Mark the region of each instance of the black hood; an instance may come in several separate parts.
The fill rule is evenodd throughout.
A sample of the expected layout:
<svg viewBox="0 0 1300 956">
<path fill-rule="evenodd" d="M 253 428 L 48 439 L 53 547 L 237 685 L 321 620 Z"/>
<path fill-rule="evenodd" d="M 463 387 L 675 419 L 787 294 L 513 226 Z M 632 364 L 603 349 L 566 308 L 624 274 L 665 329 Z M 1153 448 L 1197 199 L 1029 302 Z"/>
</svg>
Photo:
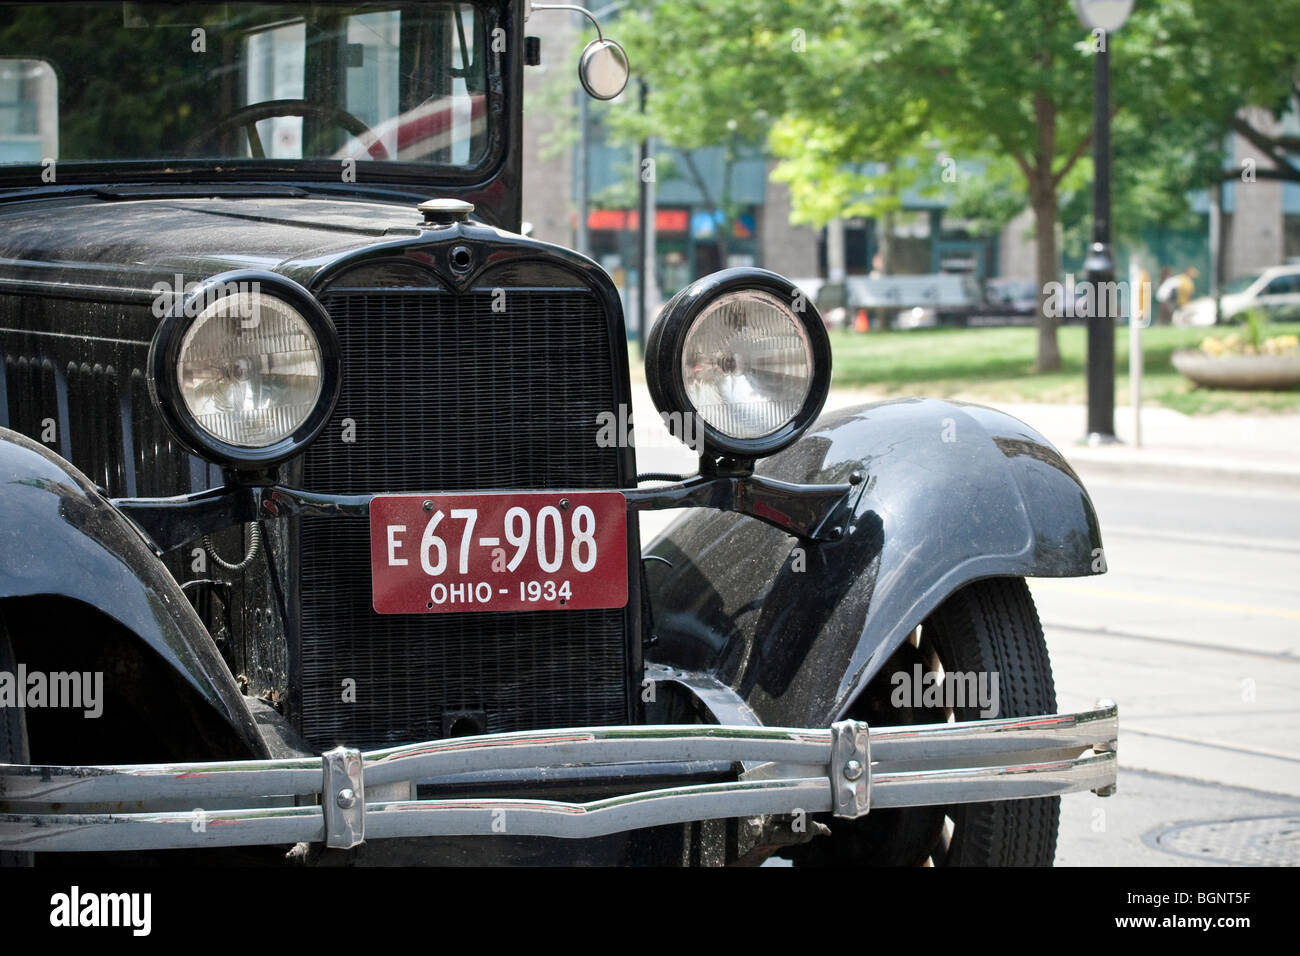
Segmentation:
<svg viewBox="0 0 1300 956">
<path fill-rule="evenodd" d="M 599 290 L 611 315 L 621 317 L 617 294 L 607 274 L 593 261 L 570 250 L 522 236 L 476 219 L 437 226 L 425 222 L 416 198 L 384 201 L 337 197 L 248 186 L 242 195 L 195 193 L 177 196 L 144 196 L 97 190 L 56 197 L 0 202 L 0 293 L 109 303 L 156 304 L 159 283 L 171 290 L 234 271 L 277 273 L 316 292 L 342 271 L 369 261 L 399 261 L 463 292 L 491 273 L 494 284 L 556 285 L 558 268 L 583 285 Z M 450 262 L 456 249 L 465 255 L 464 267 Z"/>
<path fill-rule="evenodd" d="M 139 292 L 180 273 L 188 282 L 233 269 L 263 269 L 307 280 L 316 267 L 350 253 L 393 240 L 419 238 L 424 220 L 413 202 L 394 203 L 298 197 L 110 199 L 82 197 L 0 204 L 0 280 L 89 286 L 105 291 Z"/>
</svg>

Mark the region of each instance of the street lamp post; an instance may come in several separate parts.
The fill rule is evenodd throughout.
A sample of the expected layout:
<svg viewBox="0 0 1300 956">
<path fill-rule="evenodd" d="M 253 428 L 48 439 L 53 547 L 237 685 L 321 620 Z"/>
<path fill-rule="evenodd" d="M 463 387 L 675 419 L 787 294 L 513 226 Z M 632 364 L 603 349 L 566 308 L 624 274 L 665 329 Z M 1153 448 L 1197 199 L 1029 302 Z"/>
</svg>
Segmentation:
<svg viewBox="0 0 1300 956">
<path fill-rule="evenodd" d="M 1114 427 L 1115 352 L 1115 317 L 1109 304 L 1116 298 L 1108 294 L 1116 277 L 1111 247 L 1110 156 L 1110 100 L 1109 35 L 1121 27 L 1131 12 L 1133 0 L 1074 0 L 1076 11 L 1082 23 L 1101 38 L 1094 65 L 1094 152 L 1093 229 L 1092 240 L 1084 267 L 1091 294 L 1092 309 L 1087 320 L 1087 440 L 1090 445 L 1116 443 Z"/>
<path fill-rule="evenodd" d="M 1092 241 L 1084 264 L 1086 279 L 1090 285 L 1093 307 L 1087 320 L 1087 437 L 1089 444 L 1113 443 L 1117 440 L 1114 432 L 1115 318 L 1110 307 L 1111 296 L 1104 293 L 1111 288 L 1115 275 L 1111 246 L 1110 209 L 1109 63 L 1107 51 L 1103 49 L 1095 56 L 1094 89 L 1094 176 Z"/>
<path fill-rule="evenodd" d="M 647 169 L 651 154 L 650 138 L 644 135 L 640 142 L 637 168 L 639 185 L 638 193 L 639 225 L 638 253 L 637 336 L 638 356 L 644 358 L 649 310 L 647 300 L 649 284 L 649 274 L 654 264 L 654 219 L 656 215 L 655 200 L 651 181 Z M 647 82 L 642 78 L 639 88 L 639 109 L 644 115 L 648 91 Z"/>
</svg>

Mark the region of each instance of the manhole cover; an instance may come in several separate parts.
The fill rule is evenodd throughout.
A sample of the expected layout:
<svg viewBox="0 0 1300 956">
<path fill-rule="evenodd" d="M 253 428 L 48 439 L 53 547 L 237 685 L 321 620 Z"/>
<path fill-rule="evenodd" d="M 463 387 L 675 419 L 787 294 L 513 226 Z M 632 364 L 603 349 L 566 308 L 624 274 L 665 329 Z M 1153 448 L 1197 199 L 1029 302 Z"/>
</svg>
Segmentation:
<svg viewBox="0 0 1300 956">
<path fill-rule="evenodd" d="M 1155 834 L 1154 846 L 1167 852 L 1204 861 L 1233 865 L 1278 866 L 1300 866 L 1300 814 L 1232 820 L 1193 822 L 1169 827 Z"/>
</svg>

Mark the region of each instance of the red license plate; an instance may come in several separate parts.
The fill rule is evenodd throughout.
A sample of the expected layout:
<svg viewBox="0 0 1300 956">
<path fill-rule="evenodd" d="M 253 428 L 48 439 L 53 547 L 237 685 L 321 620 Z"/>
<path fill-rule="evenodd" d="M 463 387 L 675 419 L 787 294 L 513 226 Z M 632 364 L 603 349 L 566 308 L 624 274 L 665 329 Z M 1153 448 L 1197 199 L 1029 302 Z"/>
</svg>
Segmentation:
<svg viewBox="0 0 1300 956">
<path fill-rule="evenodd" d="M 624 607 L 628 598 L 626 502 L 621 492 L 565 492 L 404 495 L 379 495 L 370 504 L 372 589 L 372 605 L 379 614 L 541 610 L 569 610 Z"/>
</svg>

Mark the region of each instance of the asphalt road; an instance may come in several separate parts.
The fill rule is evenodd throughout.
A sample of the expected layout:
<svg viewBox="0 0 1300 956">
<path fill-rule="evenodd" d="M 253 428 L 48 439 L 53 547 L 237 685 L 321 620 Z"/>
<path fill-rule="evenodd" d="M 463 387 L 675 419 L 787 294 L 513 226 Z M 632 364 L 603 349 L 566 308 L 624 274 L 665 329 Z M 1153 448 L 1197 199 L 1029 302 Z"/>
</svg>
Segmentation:
<svg viewBox="0 0 1300 956">
<path fill-rule="evenodd" d="M 1030 582 L 1047 633 L 1061 709 L 1084 707 L 1101 692 L 1121 703 L 1120 793 L 1104 802 L 1087 793 L 1064 797 L 1058 865 L 1122 863 L 1160 865 L 1244 863 L 1300 864 L 1300 496 L 1254 492 L 1230 486 L 1182 486 L 1094 477 L 1084 474 L 1101 522 L 1109 573 L 1095 578 Z"/>
<path fill-rule="evenodd" d="M 1030 584 L 1047 634 L 1061 710 L 1085 709 L 1101 696 L 1119 701 L 1121 718 L 1119 793 L 1103 800 L 1087 792 L 1063 797 L 1058 865 L 1211 865 L 1259 863 L 1300 865 L 1300 496 L 1222 486 L 1169 484 L 1088 474 L 1082 473 L 1099 513 L 1108 567 L 1106 575 L 1084 579 L 1034 579 Z M 637 451 L 641 470 L 692 471 L 692 457 L 682 447 L 651 441 Z M 642 516 L 643 541 L 647 541 L 670 517 L 664 513 Z M 645 398 L 637 404 L 639 423 L 652 417 Z"/>
</svg>

